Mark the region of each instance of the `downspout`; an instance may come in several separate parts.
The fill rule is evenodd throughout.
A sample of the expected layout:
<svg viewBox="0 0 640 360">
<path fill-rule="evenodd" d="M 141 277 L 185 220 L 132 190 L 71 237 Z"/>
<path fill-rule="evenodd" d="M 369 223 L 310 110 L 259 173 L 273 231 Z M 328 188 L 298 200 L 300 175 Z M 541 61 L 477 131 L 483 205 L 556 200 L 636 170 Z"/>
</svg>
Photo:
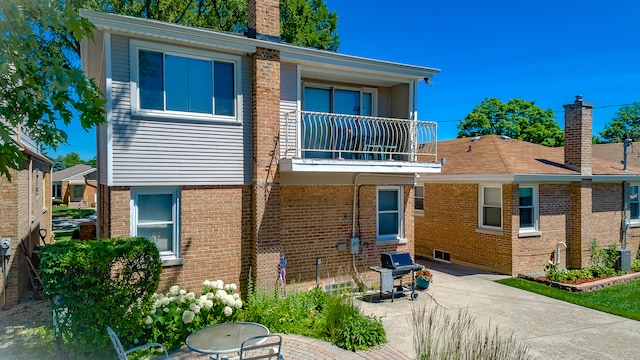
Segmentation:
<svg viewBox="0 0 640 360">
<path fill-rule="evenodd" d="M 627 235 L 629 225 L 628 223 L 628 219 L 627 215 L 629 199 L 628 192 L 628 185 L 626 181 L 623 181 L 622 185 L 623 187 L 623 204 L 622 235 L 622 245 L 625 250 L 627 247 L 627 239 L 628 233 Z"/>
<path fill-rule="evenodd" d="M 622 245 L 623 249 L 627 249 L 627 243 L 629 223 L 627 213 L 629 205 L 628 183 L 625 181 L 623 181 L 623 213 L 622 236 Z M 627 165 L 627 149 L 631 142 L 631 139 L 625 139 L 623 143 L 623 171 L 628 172 Z"/>
</svg>

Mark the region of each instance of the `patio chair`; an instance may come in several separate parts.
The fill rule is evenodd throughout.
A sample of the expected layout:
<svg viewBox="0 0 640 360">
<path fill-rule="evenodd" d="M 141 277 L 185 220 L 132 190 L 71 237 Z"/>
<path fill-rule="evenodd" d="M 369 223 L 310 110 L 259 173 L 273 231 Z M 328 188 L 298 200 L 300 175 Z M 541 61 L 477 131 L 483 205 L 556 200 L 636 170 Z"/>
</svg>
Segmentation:
<svg viewBox="0 0 640 360">
<path fill-rule="evenodd" d="M 243 341 L 239 354 L 240 354 L 239 360 L 250 360 L 267 359 L 284 360 L 281 354 L 282 337 L 277 334 L 256 336 Z"/>
<path fill-rule="evenodd" d="M 119 338 L 111 328 L 107 326 L 107 331 L 115 349 L 119 360 L 126 360 L 128 359 L 127 355 L 130 353 L 147 348 L 156 347 L 161 348 L 164 352 L 164 359 L 174 360 L 168 357 L 168 353 L 166 348 L 162 344 L 158 343 L 150 343 L 132 348 L 128 350 L 124 350 Z"/>
</svg>

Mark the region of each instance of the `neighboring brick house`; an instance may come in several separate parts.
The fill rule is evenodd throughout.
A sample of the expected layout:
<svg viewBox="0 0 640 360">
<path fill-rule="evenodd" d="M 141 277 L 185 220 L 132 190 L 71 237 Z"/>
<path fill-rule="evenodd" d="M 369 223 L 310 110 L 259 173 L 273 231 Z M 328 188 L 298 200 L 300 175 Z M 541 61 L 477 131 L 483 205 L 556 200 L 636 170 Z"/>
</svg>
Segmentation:
<svg viewBox="0 0 640 360">
<path fill-rule="evenodd" d="M 83 66 L 89 77 L 96 78 L 105 95 L 108 124 L 97 129 L 98 171 L 98 234 L 104 237 L 145 236 L 157 242 L 164 264 L 161 289 L 175 283 L 196 290 L 206 278 L 245 283 L 251 271 L 260 286 L 274 286 L 277 282 L 281 255 L 287 258 L 287 281 L 306 286 L 315 284 L 326 285 L 370 275 L 369 266 L 380 265 L 380 252 L 398 250 L 413 252 L 413 192 L 416 173 L 439 172 L 440 164 L 417 160 L 418 146 L 435 161 L 436 123 L 417 121 L 417 83 L 439 72 L 435 69 L 363 58 L 280 43 L 278 0 L 253 0 L 249 2 L 249 27 L 253 37 L 105 13 L 81 11 L 96 26 L 94 42 L 83 42 Z M 358 254 L 350 254 L 351 237 L 359 247 Z"/>
<path fill-rule="evenodd" d="M 605 247 L 611 244 L 621 247 L 626 244 L 635 258 L 640 242 L 640 210 L 637 197 L 640 180 L 640 167 L 630 167 L 628 172 L 623 171 L 622 163 L 592 157 L 592 106 L 578 97 L 573 105 L 565 105 L 565 148 L 551 148 L 495 135 L 438 142 L 438 157 L 446 159 L 439 175 L 423 176 L 418 180 L 425 186 L 415 191 L 424 198 L 423 209 L 417 210 L 415 220 L 416 254 L 423 256 L 507 274 L 513 274 L 543 271 L 549 260 L 555 263 L 557 246 L 561 249 L 559 258 L 561 267 L 579 268 L 589 265 L 591 240 L 595 239 L 599 246 Z M 630 225 L 629 232 L 623 230 L 623 182 L 627 182 L 627 193 L 630 199 L 627 221 Z"/>
<path fill-rule="evenodd" d="M 8 283 L 4 283 L 4 276 L 0 277 L 0 307 L 15 305 L 33 289 L 33 284 L 30 278 L 29 265 L 26 258 L 32 259 L 33 251 L 36 246 L 43 245 L 42 241 L 49 242 L 51 238 L 51 169 L 52 163 L 40 153 L 39 148 L 25 132 L 18 131 L 13 135 L 13 139 L 21 149 L 25 160 L 19 170 L 9 170 L 11 182 L 4 176 L 0 176 L 0 238 L 10 240 L 10 256 L 0 259 L 6 261 L 5 269 Z"/>
<path fill-rule="evenodd" d="M 63 170 L 57 171 L 52 174 L 52 189 L 53 197 L 61 200 L 70 207 L 79 208 L 95 207 L 97 202 L 97 169 L 85 164 L 79 164 Z"/>
</svg>

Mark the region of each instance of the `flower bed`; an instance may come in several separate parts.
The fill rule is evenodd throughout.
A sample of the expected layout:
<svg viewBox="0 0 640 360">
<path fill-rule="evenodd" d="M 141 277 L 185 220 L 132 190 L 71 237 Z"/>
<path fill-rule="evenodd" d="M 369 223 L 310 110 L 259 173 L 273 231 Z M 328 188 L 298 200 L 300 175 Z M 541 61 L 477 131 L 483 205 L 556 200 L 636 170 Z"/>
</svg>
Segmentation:
<svg viewBox="0 0 640 360">
<path fill-rule="evenodd" d="M 549 286 L 574 292 L 579 292 L 592 291 L 640 279 L 640 272 L 631 273 L 617 276 L 611 276 L 604 278 L 581 279 L 575 282 L 577 283 L 565 282 L 557 282 L 549 280 L 544 276 L 536 276 L 524 274 L 519 275 L 518 277 L 529 280 L 547 284 Z"/>
</svg>

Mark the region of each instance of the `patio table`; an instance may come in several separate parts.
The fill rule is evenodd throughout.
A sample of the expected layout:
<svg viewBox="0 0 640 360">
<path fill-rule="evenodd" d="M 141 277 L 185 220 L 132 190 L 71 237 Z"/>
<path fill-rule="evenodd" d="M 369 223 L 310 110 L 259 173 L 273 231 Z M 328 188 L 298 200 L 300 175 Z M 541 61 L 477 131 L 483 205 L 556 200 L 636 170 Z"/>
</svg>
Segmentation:
<svg viewBox="0 0 640 360">
<path fill-rule="evenodd" d="M 215 325 L 198 330 L 187 337 L 186 344 L 190 350 L 201 353 L 208 354 L 211 359 L 220 359 L 220 354 L 225 354 L 239 352 L 241 346 L 244 341 L 252 337 L 269 334 L 269 330 L 261 324 L 249 322 L 232 322 L 230 323 L 224 323 Z"/>
</svg>

